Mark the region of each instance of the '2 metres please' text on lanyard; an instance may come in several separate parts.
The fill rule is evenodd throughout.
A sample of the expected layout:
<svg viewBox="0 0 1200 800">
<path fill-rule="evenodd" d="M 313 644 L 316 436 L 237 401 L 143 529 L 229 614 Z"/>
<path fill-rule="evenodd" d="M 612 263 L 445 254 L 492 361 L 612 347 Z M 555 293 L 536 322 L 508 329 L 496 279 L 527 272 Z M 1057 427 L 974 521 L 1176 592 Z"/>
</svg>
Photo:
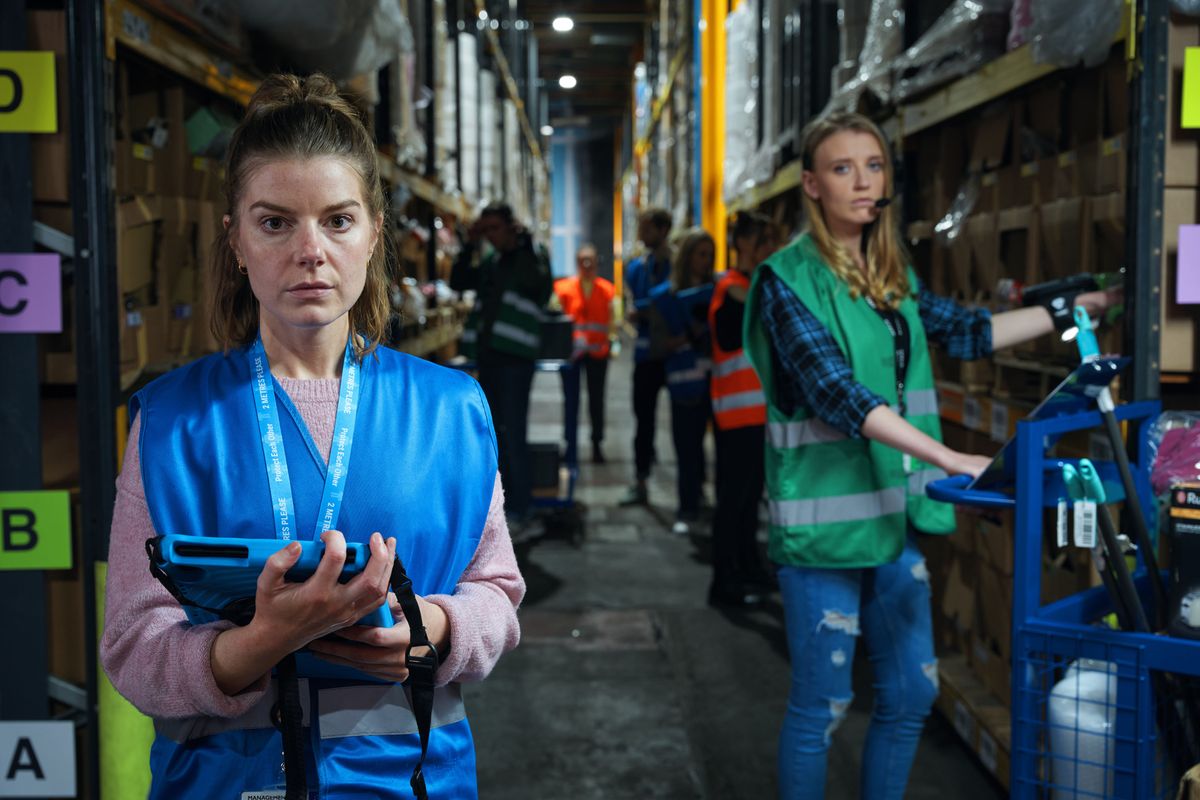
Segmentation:
<svg viewBox="0 0 1200 800">
<path fill-rule="evenodd" d="M 260 335 L 248 353 L 252 377 L 251 382 L 272 502 L 276 532 L 279 540 L 290 541 L 296 538 L 294 500 L 272 378 L 266 353 Z M 334 429 L 334 437 L 313 539 L 337 525 L 343 498 L 357 414 L 360 391 L 360 371 L 355 362 L 352 343 L 348 340 L 344 357 Z"/>
</svg>

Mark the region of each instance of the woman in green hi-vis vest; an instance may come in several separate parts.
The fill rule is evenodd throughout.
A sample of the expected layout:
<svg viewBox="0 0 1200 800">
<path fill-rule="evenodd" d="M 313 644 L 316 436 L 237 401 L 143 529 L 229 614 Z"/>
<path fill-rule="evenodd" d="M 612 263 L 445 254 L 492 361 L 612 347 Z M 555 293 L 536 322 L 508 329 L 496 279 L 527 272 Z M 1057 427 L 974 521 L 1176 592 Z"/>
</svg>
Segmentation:
<svg viewBox="0 0 1200 800">
<path fill-rule="evenodd" d="M 862 798 L 902 798 L 924 721 L 937 694 L 937 666 L 932 642 L 928 573 L 916 543 L 918 534 L 948 534 L 954 528 L 953 508 L 927 499 L 926 483 L 947 474 L 979 474 L 988 459 L 951 450 L 942 441 L 927 341 L 934 341 L 953 357 L 972 359 L 1052 331 L 1050 314 L 1040 306 L 991 315 L 985 308 L 966 309 L 919 286 L 897 232 L 890 153 L 880 129 L 860 114 L 833 114 L 810 123 L 803 136 L 803 197 L 807 232 L 763 263 L 752 282 L 745 318 L 745 350 L 762 381 L 768 405 L 766 472 L 770 509 L 770 557 L 778 567 L 792 667 L 792 684 L 779 747 L 780 794 L 787 799 L 824 797 L 827 749 L 852 700 L 851 668 L 857 639 L 864 639 L 874 674 L 874 707 L 862 757 Z M 1107 307 L 1110 298 L 1099 292 L 1080 295 L 1075 301 L 1096 312 Z"/>
</svg>

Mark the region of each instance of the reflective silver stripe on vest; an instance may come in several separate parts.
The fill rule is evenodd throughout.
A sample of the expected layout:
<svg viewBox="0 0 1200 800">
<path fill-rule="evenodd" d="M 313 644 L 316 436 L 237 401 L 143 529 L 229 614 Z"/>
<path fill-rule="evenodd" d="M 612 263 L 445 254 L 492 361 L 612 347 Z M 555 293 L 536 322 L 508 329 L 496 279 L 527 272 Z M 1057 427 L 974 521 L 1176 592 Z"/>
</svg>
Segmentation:
<svg viewBox="0 0 1200 800">
<path fill-rule="evenodd" d="M 502 337 L 534 349 L 538 348 L 540 344 L 540 338 L 538 334 L 524 330 L 516 326 L 509 323 L 497 320 L 493 323 L 492 332 L 493 336 Z"/>
<path fill-rule="evenodd" d="M 543 316 L 541 306 L 513 291 L 505 291 L 501 297 L 501 301 L 536 319 L 540 320 Z"/>
<path fill-rule="evenodd" d="M 419 729 L 402 685 L 393 684 L 343 687 L 321 690 L 319 694 L 319 726 L 322 739 L 358 736 L 415 734 Z M 436 728 L 460 721 L 467 716 L 458 684 L 435 690 L 431 727 Z"/>
<path fill-rule="evenodd" d="M 464 343 L 471 343 L 477 341 L 477 331 L 471 327 L 463 331 L 459 340 Z"/>
<path fill-rule="evenodd" d="M 761 390 L 750 390 L 748 391 L 721 396 L 713 400 L 713 408 L 715 413 L 750 407 L 765 405 L 765 396 Z"/>
<path fill-rule="evenodd" d="M 753 369 L 752 364 L 743 350 L 737 355 L 729 359 L 714 363 L 714 376 L 719 378 L 727 376 L 742 370 Z"/>
<path fill-rule="evenodd" d="M 791 449 L 807 445 L 844 440 L 847 436 L 818 419 L 813 419 L 785 423 L 775 422 L 768 424 L 768 440 L 771 446 L 782 449 Z"/>
<path fill-rule="evenodd" d="M 695 367 L 688 370 L 684 370 L 675 372 L 669 372 L 667 376 L 667 383 L 672 384 L 703 380 L 707 375 L 710 369 L 710 363 L 705 360 L 700 360 Z"/>
<path fill-rule="evenodd" d="M 396 735 L 417 733 L 416 721 L 401 685 L 358 685 L 320 690 L 317 695 L 320 708 L 319 721 L 322 739 L 364 735 Z M 274 681 L 262 700 L 241 716 L 234 718 L 196 717 L 181 719 L 154 719 L 154 727 L 159 735 L 179 743 L 230 731 L 275 728 L 271 718 L 271 709 L 276 700 L 278 683 Z M 436 728 L 457 722 L 467 717 L 460 688 L 456 683 L 435 689 L 432 727 Z M 311 720 L 310 690 L 307 679 L 300 679 L 299 693 L 304 720 Z"/>
<path fill-rule="evenodd" d="M 947 477 L 947 473 L 943 470 L 936 468 L 926 468 L 910 474 L 907 477 L 907 490 L 909 495 L 915 495 L 924 496 L 929 483 Z"/>
<path fill-rule="evenodd" d="M 906 396 L 907 411 L 909 415 L 938 415 L 938 402 L 936 389 L 907 391 Z"/>
<path fill-rule="evenodd" d="M 770 501 L 770 519 L 773 524 L 783 527 L 806 527 L 824 524 L 872 519 L 905 511 L 907 500 L 904 487 L 895 487 L 872 492 L 807 499 Z"/>
<path fill-rule="evenodd" d="M 608 329 L 608 325 L 601 323 L 576 323 L 575 326 L 578 331 L 593 331 L 603 333 L 607 333 Z"/>
</svg>

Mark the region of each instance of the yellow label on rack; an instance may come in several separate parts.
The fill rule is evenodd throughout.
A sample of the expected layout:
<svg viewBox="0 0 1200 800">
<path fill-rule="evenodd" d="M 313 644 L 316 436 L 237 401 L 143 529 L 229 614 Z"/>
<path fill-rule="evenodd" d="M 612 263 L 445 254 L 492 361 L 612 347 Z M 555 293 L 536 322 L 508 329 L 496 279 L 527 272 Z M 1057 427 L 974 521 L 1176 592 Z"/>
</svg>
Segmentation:
<svg viewBox="0 0 1200 800">
<path fill-rule="evenodd" d="M 154 157 L 153 148 L 147 145 L 139 143 L 134 143 L 132 146 L 132 153 L 135 158 L 146 161 L 153 161 Z"/>
<path fill-rule="evenodd" d="M 1200 128 L 1200 47 L 1187 47 L 1185 51 L 1185 55 L 1181 93 L 1182 97 L 1180 122 L 1182 128 Z"/>
<path fill-rule="evenodd" d="M 1039 167 L 1037 162 L 1030 162 L 1021 165 L 1020 172 L 1021 177 L 1030 177 L 1039 174 Z"/>
<path fill-rule="evenodd" d="M 1122 137 L 1118 135 L 1102 142 L 1102 156 L 1110 156 L 1120 152 L 1123 146 Z"/>
<path fill-rule="evenodd" d="M 192 162 L 193 170 L 204 172 L 209 172 L 209 162 L 207 158 L 201 157 L 194 157 Z"/>
<path fill-rule="evenodd" d="M 1070 152 L 1063 153 L 1058 156 L 1057 163 L 1059 167 L 1067 167 L 1076 163 L 1077 157 L 1075 151 L 1068 151 Z"/>
<path fill-rule="evenodd" d="M 0 51 L 0 132 L 13 133 L 55 133 L 57 129 L 57 105 L 55 75 L 55 53 L 48 51 Z"/>
</svg>

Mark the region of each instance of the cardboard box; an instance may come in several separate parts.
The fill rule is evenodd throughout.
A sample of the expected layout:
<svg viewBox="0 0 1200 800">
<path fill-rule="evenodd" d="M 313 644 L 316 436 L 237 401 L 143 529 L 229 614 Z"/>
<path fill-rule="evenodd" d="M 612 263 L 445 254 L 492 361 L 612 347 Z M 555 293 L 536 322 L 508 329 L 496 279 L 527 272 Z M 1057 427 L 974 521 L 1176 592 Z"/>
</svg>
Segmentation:
<svg viewBox="0 0 1200 800">
<path fill-rule="evenodd" d="M 1200 189 L 1169 188 L 1164 191 L 1163 222 L 1164 255 L 1162 266 L 1160 300 L 1161 330 L 1160 369 L 1165 372 L 1192 372 L 1200 368 L 1196 356 L 1196 340 L 1200 318 L 1200 305 L 1179 305 L 1176 301 L 1178 238 L 1180 225 L 1200 223 Z"/>
<path fill-rule="evenodd" d="M 974 172 L 984 172 L 997 169 L 1009 163 L 1009 143 L 1013 120 L 1011 114 L 1005 113 L 978 120 L 972 135 L 972 143 L 968 167 Z"/>
<path fill-rule="evenodd" d="M 1103 137 L 1104 88 L 1103 77 L 1097 70 L 1084 69 L 1075 71 L 1067 88 L 1068 124 L 1068 146 L 1074 149 Z"/>
<path fill-rule="evenodd" d="M 150 286 L 154 282 L 155 252 L 158 235 L 157 224 L 161 218 L 160 206 L 155 198 L 136 197 L 119 204 L 117 210 L 117 254 L 118 288 L 123 295 L 136 292 Z"/>
<path fill-rule="evenodd" d="M 1063 96 L 1065 87 L 1063 82 L 1053 81 L 1040 84 L 1028 94 L 1023 105 L 1018 106 L 1018 113 L 1022 113 L 1020 136 L 1016 145 L 1019 161 L 1024 162 L 1035 161 L 1052 155 L 1058 152 L 1065 127 L 1063 117 L 1065 107 Z"/>
<path fill-rule="evenodd" d="M 57 10 L 31 10 L 27 12 L 29 50 L 50 51 L 55 53 L 55 76 L 57 112 L 57 129 L 55 133 L 30 135 L 31 157 L 34 201 L 68 202 L 70 198 L 70 168 L 71 154 L 69 116 L 70 105 L 69 68 L 67 57 L 67 45 L 65 12 Z"/>
<path fill-rule="evenodd" d="M 1037 282 L 1074 275 L 1081 271 L 1087 204 L 1083 198 L 1073 198 L 1054 201 L 1041 205 L 1036 216 L 1038 244 L 1035 280 L 1030 282 Z"/>
<path fill-rule="evenodd" d="M 996 220 L 999 272 L 1002 278 L 1008 278 L 1026 285 L 1031 282 L 1031 268 L 1035 266 L 1037 261 L 1037 240 L 1030 230 L 1034 224 L 1035 208 L 1028 206 L 1008 209 L 997 214 Z"/>
<path fill-rule="evenodd" d="M 1079 154 L 1075 149 L 1058 154 L 1054 159 L 1054 168 L 1049 195 L 1040 199 L 1043 201 L 1079 197 L 1082 193 L 1082 184 L 1080 175 Z"/>
<path fill-rule="evenodd" d="M 1005 511 L 992 515 L 979 515 L 977 521 L 979 551 L 983 562 L 1000 575 L 1011 578 L 1014 570 L 1014 555 L 1015 535 L 1013 527 L 1013 513 Z"/>
<path fill-rule="evenodd" d="M 1102 133 L 1104 138 L 1109 138 L 1126 133 L 1130 126 L 1130 87 L 1127 81 L 1128 68 L 1123 53 L 1115 53 L 1100 68 L 1104 94 L 1104 125 Z"/>
<path fill-rule="evenodd" d="M 992 213 L 979 213 L 966 219 L 964 234 L 970 246 L 971 256 L 971 278 L 969 289 L 972 295 L 981 299 L 983 304 L 990 304 L 999 276 L 999 252 L 996 223 L 996 215 Z"/>
<path fill-rule="evenodd" d="M 1083 145 L 1079 148 L 1080 158 L 1080 187 L 1086 194 L 1105 194 L 1125 191 L 1126 179 L 1128 137 L 1123 135 L 1114 136 Z"/>
<path fill-rule="evenodd" d="M 1119 272 L 1125 262 L 1125 230 L 1126 198 L 1123 193 L 1111 193 L 1107 195 L 1088 198 L 1087 217 L 1090 232 L 1084 237 L 1083 269 L 1094 274 Z"/>
<path fill-rule="evenodd" d="M 1166 187 L 1200 187 L 1200 129 L 1185 129 L 1181 127 L 1183 66 L 1186 48 L 1200 46 L 1200 22 L 1180 17 L 1173 17 L 1169 26 L 1168 39 L 1168 55 L 1166 142 L 1164 157 L 1164 182 Z"/>
</svg>

